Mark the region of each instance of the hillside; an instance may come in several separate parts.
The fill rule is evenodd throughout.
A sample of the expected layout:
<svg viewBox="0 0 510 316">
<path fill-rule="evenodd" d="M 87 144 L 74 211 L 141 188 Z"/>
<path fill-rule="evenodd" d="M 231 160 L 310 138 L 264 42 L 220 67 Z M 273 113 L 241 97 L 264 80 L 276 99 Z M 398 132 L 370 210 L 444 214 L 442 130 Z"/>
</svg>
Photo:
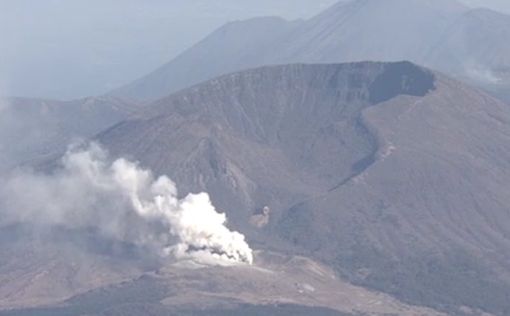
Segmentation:
<svg viewBox="0 0 510 316">
<path fill-rule="evenodd" d="M 215 205 L 227 212 L 231 225 L 248 234 L 252 243 L 259 247 L 286 251 L 295 251 L 330 264 L 353 282 L 391 293 L 409 302 L 441 308 L 456 314 L 461 306 L 484 310 L 495 315 L 504 315 L 508 312 L 510 232 L 504 223 L 508 221 L 510 141 L 510 111 L 508 106 L 480 91 L 409 63 L 366 63 L 266 67 L 224 76 L 180 92 L 153 104 L 147 109 L 102 134 L 99 138 L 114 154 L 135 158 L 160 173 L 170 174 L 185 192 L 208 191 Z M 266 206 L 271 210 L 269 224 L 261 229 L 249 225 L 251 216 Z"/>
</svg>

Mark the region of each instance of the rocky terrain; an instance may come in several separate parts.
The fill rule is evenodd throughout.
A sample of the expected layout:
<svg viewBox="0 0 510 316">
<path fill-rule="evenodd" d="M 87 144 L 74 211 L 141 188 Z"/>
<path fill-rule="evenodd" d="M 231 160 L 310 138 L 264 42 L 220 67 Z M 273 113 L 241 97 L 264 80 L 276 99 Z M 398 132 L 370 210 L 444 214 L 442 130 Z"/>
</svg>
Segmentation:
<svg viewBox="0 0 510 316">
<path fill-rule="evenodd" d="M 509 309 L 510 277 L 509 209 L 510 107 L 479 90 L 409 62 L 385 63 L 363 63 L 269 66 L 227 75 L 173 94 L 144 108 L 96 137 L 115 157 L 125 157 L 153 170 L 157 175 L 166 174 L 179 184 L 180 193 L 209 191 L 214 205 L 228 214 L 228 227 L 242 232 L 256 252 L 254 266 L 206 267 L 186 261 L 162 260 L 125 243 L 96 236 L 93 231 L 52 229 L 46 232 L 24 230 L 23 226 L 2 227 L 0 273 L 1 315 L 135 315 L 250 313 L 348 315 L 507 315 Z"/>
<path fill-rule="evenodd" d="M 310 315 L 308 314 L 345 316 L 352 315 L 404 315 L 408 316 L 429 315 L 445 315 L 431 309 L 412 306 L 403 303 L 390 296 L 352 285 L 338 277 L 332 270 L 307 258 L 286 256 L 265 252 L 258 252 L 253 267 L 248 265 L 225 267 L 203 266 L 192 261 L 168 262 L 161 265 L 159 269 L 136 274 L 124 274 L 125 279 L 114 279 L 127 270 L 109 268 L 108 275 L 96 269 L 104 265 L 104 259 L 87 269 L 87 262 L 76 262 L 69 266 L 58 266 L 59 272 L 43 266 L 38 266 L 39 276 L 30 276 L 32 284 L 18 287 L 29 295 L 24 300 L 20 292 L 5 294 L 5 301 L 13 302 L 16 297 L 23 306 L 37 306 L 44 302 L 40 307 L 8 309 L 9 305 L 2 304 L 4 311 L 0 310 L 1 316 L 28 315 L 136 315 L 140 313 L 150 315 L 218 315 L 246 313 L 256 315 L 267 313 L 278 315 Z M 52 279 L 60 280 L 68 268 L 74 268 L 77 275 L 70 275 L 67 281 L 71 284 L 84 277 L 83 272 L 87 273 L 98 282 L 93 289 L 66 287 L 67 297 L 46 297 L 46 301 L 34 301 L 35 284 L 47 286 L 45 293 L 56 293 L 55 289 L 59 288 Z M 38 278 L 44 278 L 43 273 L 49 274 L 44 283 Z M 22 276 L 27 281 L 28 276 Z"/>
<path fill-rule="evenodd" d="M 298 65 L 267 67 L 224 76 L 180 92 L 153 104 L 147 109 L 102 134 L 99 138 L 114 154 L 133 157 L 160 173 L 167 173 L 187 191 L 209 191 L 216 205 L 227 212 L 232 226 L 248 234 L 255 247 L 289 251 L 288 243 L 294 246 L 293 250 L 327 263 L 355 283 L 391 293 L 409 302 L 428 305 L 455 313 L 462 305 L 503 316 L 508 309 L 509 269 L 508 211 L 509 109 L 507 105 L 478 90 L 409 63 L 359 63 L 335 65 Z M 266 206 L 272 210 L 269 224 L 260 230 L 250 225 L 250 218 Z"/>
<path fill-rule="evenodd" d="M 510 16 L 487 9 L 470 8 L 454 0 L 353 0 L 340 2 L 308 20 L 287 21 L 276 17 L 263 17 L 226 24 L 170 62 L 139 79 L 104 96 L 62 101 L 11 97 L 0 99 L 0 316 L 51 315 L 69 316 L 146 315 L 195 315 L 480 316 L 510 316 L 510 76 Z"/>
</svg>

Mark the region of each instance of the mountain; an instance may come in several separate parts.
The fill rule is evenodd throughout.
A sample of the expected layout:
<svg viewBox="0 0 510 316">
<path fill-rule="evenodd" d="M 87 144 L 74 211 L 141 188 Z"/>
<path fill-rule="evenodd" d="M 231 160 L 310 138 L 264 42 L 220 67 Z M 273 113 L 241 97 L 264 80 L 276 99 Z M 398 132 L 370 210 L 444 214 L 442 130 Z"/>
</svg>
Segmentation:
<svg viewBox="0 0 510 316">
<path fill-rule="evenodd" d="M 295 63 L 332 63 L 370 60 L 375 61 L 392 61 L 409 60 L 449 74 L 463 80 L 472 82 L 497 94 L 504 96 L 508 86 L 508 37 L 510 17 L 485 9 L 471 9 L 453 0 L 355 0 L 340 2 L 310 20 L 289 22 L 276 18 L 261 18 L 227 24 L 173 60 L 144 77 L 114 91 L 110 94 L 140 100 L 155 100 L 179 90 L 223 74 L 264 65 Z"/>
<path fill-rule="evenodd" d="M 121 6 L 117 1 L 106 2 L 102 0 L 78 0 L 70 2 L 56 2 L 52 0 L 41 0 L 36 3 L 10 2 L 0 1 L 0 36 L 2 43 L 0 54 L 0 90 L 8 89 L 8 94 L 33 98 L 72 99 L 102 94 L 114 88 L 124 85 L 154 69 L 193 45 L 214 30 L 229 21 L 267 15 L 277 15 L 292 19 L 312 16 L 336 0 L 260 0 L 256 2 L 233 0 L 207 1 L 199 0 L 157 0 Z M 39 20 L 40 16 L 51 16 L 50 19 Z M 76 18 L 76 12 L 80 12 L 81 16 Z M 122 9 L 122 15 L 117 14 Z"/>
<path fill-rule="evenodd" d="M 239 70 L 246 67 L 260 65 L 264 52 L 274 46 L 274 41 L 294 29 L 295 25 L 302 22 L 289 22 L 281 18 L 273 17 L 251 19 L 246 21 L 231 22 L 220 28 L 191 48 L 166 65 L 156 70 L 149 75 L 114 91 L 112 95 L 141 100 L 149 100 L 159 98 L 181 89 L 222 74 Z"/>
<path fill-rule="evenodd" d="M 477 315 L 482 311 L 492 315 L 507 315 L 509 311 L 510 275 L 510 244 L 509 215 L 510 107 L 479 90 L 408 62 L 386 63 L 362 62 L 341 64 L 269 66 L 223 76 L 179 92 L 156 102 L 130 118 L 99 135 L 98 140 L 109 148 L 112 154 L 134 158 L 159 173 L 167 174 L 178 183 L 183 192 L 207 191 L 211 194 L 214 204 L 227 212 L 231 226 L 247 234 L 253 247 L 284 253 L 298 253 L 329 265 L 353 283 L 389 293 L 409 303 L 429 306 L 445 311 L 450 315 Z M 252 225 L 252 217 L 263 209 L 269 216 L 267 225 Z"/>
<path fill-rule="evenodd" d="M 506 52 L 510 51 L 510 43 L 505 39 L 510 39 L 510 16 L 486 9 L 475 9 L 467 12 L 453 23 L 444 34 L 437 46 L 432 49 L 426 60 L 430 64 L 446 72 L 456 74 L 473 84 L 481 86 L 494 93 L 500 94 L 504 97 L 508 97 L 508 87 L 510 83 L 510 57 Z"/>
<path fill-rule="evenodd" d="M 137 109 L 139 105 L 116 98 L 108 97 L 91 97 L 88 98 L 70 101 L 64 101 L 18 98 L 5 98 L 0 101 L 0 147 L 3 151 L 0 155 L 1 169 L 7 169 L 21 163 L 27 163 L 36 159 L 43 159 L 49 155 L 62 152 L 69 143 L 76 139 L 84 139 L 90 137 L 127 117 L 131 113 Z"/>
<path fill-rule="evenodd" d="M 431 45 L 436 43 L 437 37 L 452 21 L 460 16 L 465 12 L 466 8 L 455 1 L 423 0 L 412 0 L 408 1 L 398 0 L 359 0 L 357 1 L 341 2 L 310 20 L 306 21 L 289 35 L 281 47 L 284 51 L 279 53 L 280 62 L 289 59 L 302 62 L 327 62 L 372 60 L 387 61 L 411 60 L 421 61 L 424 54 Z"/>
</svg>

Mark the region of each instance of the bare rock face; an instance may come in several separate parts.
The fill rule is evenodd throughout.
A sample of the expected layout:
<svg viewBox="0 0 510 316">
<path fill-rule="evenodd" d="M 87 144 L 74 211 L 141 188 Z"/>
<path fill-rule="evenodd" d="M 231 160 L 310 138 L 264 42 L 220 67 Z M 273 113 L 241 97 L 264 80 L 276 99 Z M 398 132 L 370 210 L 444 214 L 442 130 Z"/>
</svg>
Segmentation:
<svg viewBox="0 0 510 316">
<path fill-rule="evenodd" d="M 228 214 L 230 225 L 246 233 L 252 243 L 258 247 L 303 253 L 328 263 L 353 282 L 391 293 L 414 304 L 434 306 L 454 314 L 466 308 L 504 316 L 509 307 L 506 293 L 510 293 L 510 249 L 509 212 L 510 107 L 479 91 L 409 63 L 398 63 L 359 63 L 332 65 L 297 65 L 266 67 L 224 76 L 183 91 L 154 103 L 143 111 L 99 136 L 99 140 L 108 146 L 114 154 L 134 157 L 159 172 L 169 174 L 185 191 L 209 191 L 213 202 Z M 262 214 L 252 217 L 254 210 L 262 210 L 266 206 L 271 209 L 270 221 Z"/>
</svg>

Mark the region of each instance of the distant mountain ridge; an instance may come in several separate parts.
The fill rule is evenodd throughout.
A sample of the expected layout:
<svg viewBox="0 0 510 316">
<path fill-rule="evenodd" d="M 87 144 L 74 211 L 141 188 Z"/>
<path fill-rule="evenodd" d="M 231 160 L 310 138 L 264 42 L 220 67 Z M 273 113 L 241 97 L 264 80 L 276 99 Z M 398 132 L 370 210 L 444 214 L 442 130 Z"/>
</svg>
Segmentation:
<svg viewBox="0 0 510 316">
<path fill-rule="evenodd" d="M 70 142 L 91 137 L 114 124 L 124 119 L 140 108 L 137 104 L 113 97 L 90 97 L 71 101 L 64 101 L 22 98 L 8 98 L 0 99 L 0 171 L 13 167 L 17 165 L 43 159 L 55 154 L 59 154 L 64 151 Z"/>
<path fill-rule="evenodd" d="M 276 18 L 263 18 L 227 24 L 193 47 L 152 73 L 110 93 L 138 100 L 154 100 L 179 90 L 226 73 L 264 65 L 295 63 L 332 63 L 370 60 L 377 61 L 390 61 L 409 60 L 452 75 L 485 88 L 497 94 L 503 95 L 510 83 L 509 61 L 510 51 L 506 34 L 510 32 L 510 16 L 483 9 L 472 10 L 453 0 L 355 0 L 340 2 L 317 16 L 306 21 L 289 22 Z"/>
</svg>

